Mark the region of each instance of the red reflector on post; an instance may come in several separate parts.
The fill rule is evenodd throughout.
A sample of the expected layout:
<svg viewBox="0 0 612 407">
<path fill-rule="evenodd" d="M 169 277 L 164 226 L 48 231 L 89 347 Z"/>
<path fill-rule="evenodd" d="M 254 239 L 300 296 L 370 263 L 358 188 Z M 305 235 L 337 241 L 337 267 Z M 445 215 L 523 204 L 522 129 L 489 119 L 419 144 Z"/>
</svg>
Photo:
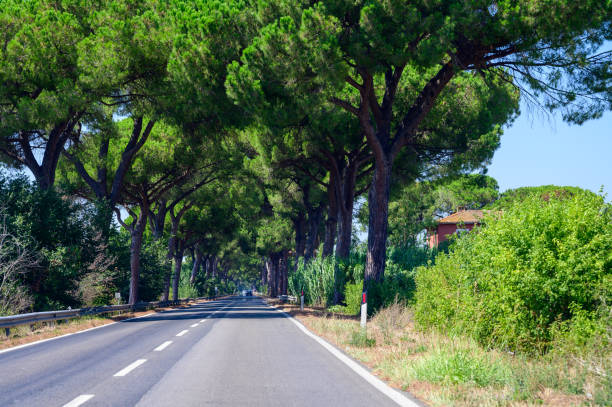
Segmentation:
<svg viewBox="0 0 612 407">
<path fill-rule="evenodd" d="M 366 302 L 366 292 L 363 292 L 362 295 L 362 304 L 365 304 Z"/>
</svg>

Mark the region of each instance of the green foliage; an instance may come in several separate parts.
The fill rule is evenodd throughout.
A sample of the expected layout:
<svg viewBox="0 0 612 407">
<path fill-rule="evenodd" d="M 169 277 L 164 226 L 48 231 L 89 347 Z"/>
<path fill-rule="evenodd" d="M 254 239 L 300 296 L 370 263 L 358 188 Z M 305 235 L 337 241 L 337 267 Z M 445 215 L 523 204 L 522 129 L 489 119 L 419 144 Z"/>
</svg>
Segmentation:
<svg viewBox="0 0 612 407">
<path fill-rule="evenodd" d="M 89 227 L 90 211 L 87 207 L 63 199 L 55 190 L 41 191 L 23 176 L 7 176 L 4 172 L 0 179 L 0 200 L 4 206 L 4 213 L 7 231 L 14 236 L 22 236 L 22 242 L 36 260 L 37 265 L 31 265 L 20 274 L 20 279 L 34 298 L 33 309 L 38 310 L 54 309 L 79 305 L 79 299 L 75 296 L 76 281 L 85 274 L 88 266 L 95 255 L 94 231 Z"/>
<path fill-rule="evenodd" d="M 472 384 L 479 387 L 494 386 L 502 386 L 512 382 L 512 370 L 500 361 L 496 360 L 481 352 L 471 352 L 465 349 L 456 349 L 438 348 L 432 353 L 415 364 L 412 369 L 415 378 L 433 383 L 450 384 Z"/>
<path fill-rule="evenodd" d="M 376 342 L 375 338 L 368 337 L 366 330 L 361 330 L 356 330 L 352 332 L 351 337 L 348 344 L 358 347 L 372 347 L 376 346 Z"/>
<path fill-rule="evenodd" d="M 489 216 L 484 226 L 454 242 L 448 255 L 437 256 L 435 265 L 419 268 L 417 274 L 416 318 L 421 326 L 455 331 L 474 336 L 480 343 L 524 351 L 544 351 L 549 348 L 555 332 L 560 329 L 579 336 L 584 335 L 583 341 L 598 333 L 597 326 L 597 313 L 602 304 L 609 304 L 612 297 L 612 211 L 603 198 L 589 192 L 578 192 L 569 196 L 563 195 L 543 200 L 540 194 L 530 195 L 507 206 L 501 214 Z"/>
<path fill-rule="evenodd" d="M 166 243 L 160 240 L 156 241 L 151 236 L 145 235 L 140 256 L 141 268 L 141 272 L 139 280 L 139 301 L 154 301 L 158 300 L 163 287 L 163 273 L 171 267 L 167 259 L 167 248 Z M 112 234 L 110 240 L 109 244 L 111 252 L 116 255 L 116 266 L 113 273 L 113 285 L 120 292 L 123 299 L 127 301 L 129 297 L 130 267 L 130 242 L 131 238 L 129 232 L 122 228 L 121 230 Z M 107 296 L 104 300 L 108 300 Z"/>
<path fill-rule="evenodd" d="M 289 275 L 288 284 L 289 293 L 299 298 L 302 288 L 304 291 L 305 303 L 317 306 L 328 306 L 333 304 L 334 291 L 337 286 L 340 292 L 343 285 L 340 284 L 336 285 L 335 277 L 338 273 L 338 265 L 335 257 L 331 256 L 324 258 L 319 255 L 311 261 L 305 264 L 302 260 L 298 264 L 297 270 Z"/>
<path fill-rule="evenodd" d="M 534 195 L 538 196 L 542 201 L 547 201 L 551 198 L 562 199 L 570 198 L 580 193 L 595 194 L 577 187 L 567 186 L 545 185 L 544 186 L 526 187 L 521 187 L 505 191 L 498 199 L 490 203 L 486 208 L 495 209 L 504 209 L 524 200 Z"/>
<path fill-rule="evenodd" d="M 363 288 L 363 282 L 359 280 L 354 283 L 347 283 L 345 287 L 344 294 L 344 301 L 346 305 L 343 311 L 347 314 L 351 315 L 355 315 L 359 314 L 361 305 L 362 294 Z"/>
</svg>

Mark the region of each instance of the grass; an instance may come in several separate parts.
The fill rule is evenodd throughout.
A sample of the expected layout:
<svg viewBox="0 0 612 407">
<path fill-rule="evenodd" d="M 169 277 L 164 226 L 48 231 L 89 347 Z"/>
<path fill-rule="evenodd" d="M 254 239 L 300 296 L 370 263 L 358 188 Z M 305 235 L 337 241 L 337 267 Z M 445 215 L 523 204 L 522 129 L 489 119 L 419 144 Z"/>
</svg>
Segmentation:
<svg viewBox="0 0 612 407">
<path fill-rule="evenodd" d="M 542 356 L 517 355 L 493 349 L 485 349 L 469 338 L 445 335 L 438 332 L 423 332 L 414 328 L 411 309 L 397 302 L 369 319 L 366 333 L 360 329 L 358 318 L 334 314 L 325 309 L 308 308 L 302 313 L 296 305 L 278 304 L 287 312 L 292 314 L 314 332 L 323 337 L 372 369 L 373 373 L 393 386 L 408 391 L 430 406 L 612 406 L 612 353 L 610 349 L 600 354 L 593 352 L 580 355 L 576 353 L 552 353 Z"/>
<path fill-rule="evenodd" d="M 486 353 L 476 352 L 461 348 L 455 349 L 444 347 L 436 350 L 417 362 L 412 366 L 411 373 L 415 379 L 448 385 L 457 384 L 469 384 L 480 387 L 508 385 L 512 380 L 511 370 L 507 365 L 491 357 Z"/>
</svg>

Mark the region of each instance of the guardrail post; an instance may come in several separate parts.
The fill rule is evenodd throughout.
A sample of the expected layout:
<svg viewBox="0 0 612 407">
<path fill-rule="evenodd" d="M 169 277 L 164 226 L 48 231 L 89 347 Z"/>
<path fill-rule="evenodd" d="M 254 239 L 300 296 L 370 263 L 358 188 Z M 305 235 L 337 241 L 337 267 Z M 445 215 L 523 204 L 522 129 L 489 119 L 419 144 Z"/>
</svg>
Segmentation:
<svg viewBox="0 0 612 407">
<path fill-rule="evenodd" d="M 361 316 L 360 325 L 362 329 L 366 329 L 367 313 L 367 296 L 366 292 L 362 292 Z"/>
<path fill-rule="evenodd" d="M 5 328 L 5 332 L 7 339 L 10 335 L 10 328 L 8 327 Z"/>
</svg>

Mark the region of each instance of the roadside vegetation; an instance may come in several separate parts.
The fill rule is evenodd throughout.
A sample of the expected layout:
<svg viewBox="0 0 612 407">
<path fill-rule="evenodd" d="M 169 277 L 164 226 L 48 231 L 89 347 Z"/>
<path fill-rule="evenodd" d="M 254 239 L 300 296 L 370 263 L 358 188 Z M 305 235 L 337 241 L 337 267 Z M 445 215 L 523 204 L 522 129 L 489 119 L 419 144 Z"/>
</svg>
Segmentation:
<svg viewBox="0 0 612 407">
<path fill-rule="evenodd" d="M 578 189 L 549 186 L 512 191 L 492 204 L 500 210 L 491 212 L 482 225 L 470 234 L 454 239 L 447 251 L 403 250 L 404 259 L 412 257 L 413 263 L 395 263 L 391 252 L 387 263 L 388 279 L 374 290 L 388 301 L 367 303 L 372 312 L 366 331 L 361 330 L 357 319 L 361 297 L 361 282 L 349 273 L 363 266 L 363 257 L 355 253 L 349 262 L 325 263 L 319 260 L 293 274 L 290 287 L 306 280 L 304 286 L 320 294 L 305 301 L 319 307 L 302 314 L 295 305 L 287 308 L 308 326 L 372 368 L 381 377 L 435 405 L 475 406 L 480 405 L 610 405 L 612 390 L 612 284 L 612 207 L 600 195 Z M 344 305 L 331 305 L 333 282 L 320 287 L 311 283 L 317 275 L 326 276 L 319 281 L 329 281 L 334 266 L 344 275 Z"/>
</svg>

